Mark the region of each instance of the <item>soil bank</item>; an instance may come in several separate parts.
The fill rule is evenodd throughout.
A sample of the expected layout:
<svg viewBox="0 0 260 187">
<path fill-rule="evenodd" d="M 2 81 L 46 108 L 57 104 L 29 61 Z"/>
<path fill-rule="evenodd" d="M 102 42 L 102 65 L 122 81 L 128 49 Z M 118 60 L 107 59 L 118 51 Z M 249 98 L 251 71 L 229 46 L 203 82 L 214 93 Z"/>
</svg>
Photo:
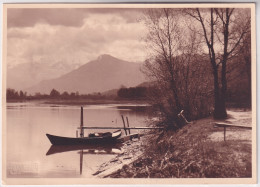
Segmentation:
<svg viewBox="0 0 260 187">
<path fill-rule="evenodd" d="M 150 132 L 143 136 L 140 141 L 136 140 L 126 142 L 123 148 L 123 152 L 108 162 L 103 164 L 95 174 L 96 177 L 125 178 L 213 178 L 240 178 L 252 176 L 252 144 L 251 139 L 253 131 L 234 127 L 227 128 L 226 135 L 226 142 L 223 138 L 223 128 L 219 128 L 213 127 L 216 121 L 211 118 L 206 118 L 191 122 L 193 124 L 188 124 L 176 132 L 169 131 L 167 132 L 160 132 L 156 131 Z M 241 124 L 251 126 L 252 124 L 251 111 L 228 110 L 229 117 L 226 121 L 232 124 Z"/>
</svg>

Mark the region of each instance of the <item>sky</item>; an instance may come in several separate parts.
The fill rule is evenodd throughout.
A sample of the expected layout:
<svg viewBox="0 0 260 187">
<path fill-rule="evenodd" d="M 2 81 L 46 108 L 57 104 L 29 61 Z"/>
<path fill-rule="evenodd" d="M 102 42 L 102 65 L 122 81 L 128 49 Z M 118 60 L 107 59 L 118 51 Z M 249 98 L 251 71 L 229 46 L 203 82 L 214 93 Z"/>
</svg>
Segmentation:
<svg viewBox="0 0 260 187">
<path fill-rule="evenodd" d="M 66 8 L 9 8 L 7 12 L 7 63 L 8 67 L 12 67 L 18 64 L 25 63 L 47 63 L 63 62 L 79 64 L 83 64 L 96 59 L 99 55 L 108 54 L 127 61 L 138 62 L 144 61 L 146 57 L 145 50 L 145 44 L 142 39 L 145 34 L 145 26 L 138 21 L 142 15 L 142 10 L 134 9 L 98 9 L 76 8 L 72 9 Z"/>
</svg>

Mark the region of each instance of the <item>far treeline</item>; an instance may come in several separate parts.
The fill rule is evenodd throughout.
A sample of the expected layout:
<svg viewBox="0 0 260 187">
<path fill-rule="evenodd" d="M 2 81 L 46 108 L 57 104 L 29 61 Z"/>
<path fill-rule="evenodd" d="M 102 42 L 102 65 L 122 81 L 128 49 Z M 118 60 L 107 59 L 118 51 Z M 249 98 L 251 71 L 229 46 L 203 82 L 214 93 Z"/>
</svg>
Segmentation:
<svg viewBox="0 0 260 187">
<path fill-rule="evenodd" d="M 18 101 L 34 100 L 49 99 L 58 99 L 62 100 L 71 99 L 69 100 L 77 99 L 81 99 L 102 100 L 107 99 L 111 100 L 115 99 L 116 100 L 128 100 L 132 101 L 136 100 L 140 100 L 148 102 L 151 102 L 152 98 L 153 98 L 157 88 L 154 83 L 150 83 L 149 85 L 133 87 L 128 87 L 130 88 L 123 87 L 119 89 L 114 94 L 106 95 L 108 94 L 103 94 L 99 92 L 90 94 L 81 94 L 77 91 L 78 92 L 72 92 L 70 93 L 66 91 L 61 93 L 58 90 L 54 89 L 51 90 L 50 94 L 42 94 L 38 92 L 33 95 L 28 95 L 27 92 L 21 91 L 23 90 L 18 91 L 8 88 L 6 92 L 6 96 L 7 102 Z M 250 107 L 251 102 L 249 94 L 252 93 L 247 89 L 245 83 L 236 87 L 236 84 L 232 84 L 231 87 L 233 89 L 229 89 L 228 94 L 227 101 L 229 106 L 234 107 Z M 242 80 L 244 82 L 247 80 L 239 70 L 238 72 L 239 76 L 244 77 Z"/>
<path fill-rule="evenodd" d="M 12 89 L 8 88 L 6 94 L 7 101 L 18 101 L 29 100 L 50 99 L 90 99 L 94 100 L 105 99 L 119 99 L 136 100 L 140 100 L 140 99 L 144 100 L 148 99 L 148 93 L 151 88 L 141 87 L 137 86 L 139 87 L 121 88 L 113 95 L 106 95 L 99 92 L 98 93 L 86 94 L 81 94 L 78 92 L 73 92 L 69 93 L 66 91 L 62 93 L 61 94 L 58 90 L 54 89 L 51 90 L 50 94 L 46 94 L 36 93 L 33 95 L 27 95 L 27 92 L 19 91 L 14 90 L 16 89 Z"/>
</svg>

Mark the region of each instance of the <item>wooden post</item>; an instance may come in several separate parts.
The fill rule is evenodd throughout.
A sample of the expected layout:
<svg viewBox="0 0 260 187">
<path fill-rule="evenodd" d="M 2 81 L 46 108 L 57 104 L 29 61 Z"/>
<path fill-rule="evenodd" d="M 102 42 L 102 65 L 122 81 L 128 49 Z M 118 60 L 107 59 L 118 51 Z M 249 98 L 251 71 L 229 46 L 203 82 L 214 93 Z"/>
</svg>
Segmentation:
<svg viewBox="0 0 260 187">
<path fill-rule="evenodd" d="M 80 129 L 80 137 L 84 137 L 84 133 L 83 124 L 83 108 L 81 105 L 81 116 Z"/>
<path fill-rule="evenodd" d="M 124 119 L 123 115 L 121 115 L 123 123 L 125 133 L 127 136 L 127 132 Z"/>
<path fill-rule="evenodd" d="M 225 139 L 226 133 L 226 127 L 224 127 L 224 141 L 226 141 L 226 137 Z"/>
<path fill-rule="evenodd" d="M 126 117 L 128 128 L 129 128 L 128 131 L 130 135 L 131 133 L 130 132 L 130 128 L 129 127 L 130 127 L 128 119 L 128 117 Z"/>
</svg>

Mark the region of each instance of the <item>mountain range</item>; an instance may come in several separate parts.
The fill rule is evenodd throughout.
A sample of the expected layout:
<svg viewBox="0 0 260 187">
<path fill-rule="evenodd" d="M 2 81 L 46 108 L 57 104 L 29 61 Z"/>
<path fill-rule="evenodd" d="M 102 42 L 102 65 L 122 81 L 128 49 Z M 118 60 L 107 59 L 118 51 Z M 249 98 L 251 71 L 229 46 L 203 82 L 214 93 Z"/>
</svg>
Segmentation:
<svg viewBox="0 0 260 187">
<path fill-rule="evenodd" d="M 43 80 L 56 78 L 75 69 L 80 66 L 78 64 L 60 61 L 56 62 L 46 62 L 47 63 L 32 62 L 19 64 L 13 67 L 8 67 L 7 70 L 7 88 L 11 88 L 17 90 L 24 90 L 27 88 L 37 84 L 41 81 Z"/>
<path fill-rule="evenodd" d="M 142 63 L 135 63 L 122 60 L 106 54 L 100 56 L 95 60 L 89 62 L 81 66 L 76 69 L 62 75 L 56 78 L 51 78 L 47 80 L 42 81 L 37 84 L 26 89 L 23 89 L 28 92 L 26 93 L 33 94 L 37 92 L 49 94 L 52 89 L 55 89 L 62 93 L 63 91 L 71 92 L 75 92 L 77 91 L 81 94 L 85 94 L 97 92 L 102 92 L 113 89 L 117 89 L 123 86 L 127 87 L 136 86 L 140 84 L 145 81 L 145 77 L 141 71 Z"/>
</svg>

